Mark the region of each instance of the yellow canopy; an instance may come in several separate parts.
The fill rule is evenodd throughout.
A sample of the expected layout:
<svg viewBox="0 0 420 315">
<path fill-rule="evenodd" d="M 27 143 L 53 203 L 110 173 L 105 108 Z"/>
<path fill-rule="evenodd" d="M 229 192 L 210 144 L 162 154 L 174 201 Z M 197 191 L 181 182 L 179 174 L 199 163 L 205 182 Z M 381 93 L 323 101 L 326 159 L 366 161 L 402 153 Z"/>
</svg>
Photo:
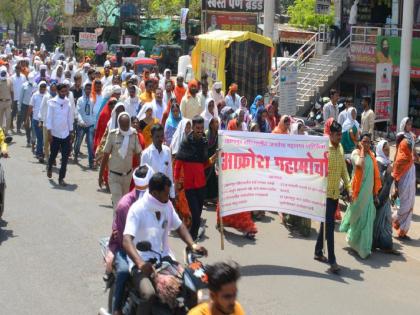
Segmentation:
<svg viewBox="0 0 420 315">
<path fill-rule="evenodd" d="M 217 30 L 209 33 L 199 35 L 197 44 L 192 51 L 191 61 L 195 77 L 199 79 L 203 68 L 211 73 L 213 69 L 217 77 L 217 81 L 222 81 L 223 88 L 226 92 L 226 74 L 225 76 L 226 49 L 234 42 L 240 42 L 250 40 L 257 42 L 268 47 L 273 48 L 273 44 L 270 38 L 252 32 L 236 31 L 229 31 Z M 271 78 L 271 74 L 269 73 L 269 81 Z M 203 52 L 206 53 L 204 57 Z"/>
</svg>

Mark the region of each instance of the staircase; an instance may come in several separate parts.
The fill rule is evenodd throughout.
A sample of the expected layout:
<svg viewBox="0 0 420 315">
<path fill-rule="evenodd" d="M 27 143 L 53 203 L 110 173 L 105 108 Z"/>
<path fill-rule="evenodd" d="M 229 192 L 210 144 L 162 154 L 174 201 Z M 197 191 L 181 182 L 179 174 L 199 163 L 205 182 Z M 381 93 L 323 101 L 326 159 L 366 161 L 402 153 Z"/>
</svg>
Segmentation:
<svg viewBox="0 0 420 315">
<path fill-rule="evenodd" d="M 297 66 L 297 89 L 296 112 L 297 117 L 306 115 L 311 106 L 311 103 L 317 95 L 323 95 L 346 69 L 349 61 L 349 55 L 350 35 L 345 39 L 336 47 L 328 49 L 321 55 L 317 53 L 317 46 L 326 44 L 318 32 L 294 54 L 290 58 L 294 61 L 289 61 L 281 65 L 281 68 L 275 72 L 273 77 L 274 81 L 274 85 L 277 85 L 279 73 L 282 67 Z"/>
</svg>

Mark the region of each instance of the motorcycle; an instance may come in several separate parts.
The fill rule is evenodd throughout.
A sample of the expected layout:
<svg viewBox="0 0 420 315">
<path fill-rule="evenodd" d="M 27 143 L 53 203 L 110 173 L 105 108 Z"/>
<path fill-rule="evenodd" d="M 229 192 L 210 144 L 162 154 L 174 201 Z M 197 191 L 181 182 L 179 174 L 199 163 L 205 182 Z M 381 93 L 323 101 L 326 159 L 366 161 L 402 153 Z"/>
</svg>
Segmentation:
<svg viewBox="0 0 420 315">
<path fill-rule="evenodd" d="M 152 315 L 185 315 L 195 306 L 200 302 L 208 299 L 207 280 L 204 269 L 204 265 L 198 260 L 202 255 L 185 248 L 185 265 L 183 268 L 180 263 L 173 260 L 170 256 L 162 257 L 159 253 L 152 250 L 150 242 L 143 241 L 136 244 L 137 251 L 146 252 L 151 252 L 160 257 L 151 261 L 155 269 L 155 273 L 152 277 L 157 296 L 157 301 L 152 304 Z M 123 298 L 122 311 L 124 315 L 136 315 L 144 302 L 139 295 L 137 287 L 135 287 L 131 278 L 126 283 Z M 101 308 L 98 315 L 111 315 L 112 307 L 112 299 L 114 291 L 116 274 L 114 269 L 112 274 L 104 278 L 108 292 L 108 309 Z M 164 293 L 165 281 L 169 275 L 172 282 L 177 281 L 179 285 L 178 291 L 169 295 Z M 103 257 L 105 257 L 108 243 L 108 239 L 101 239 L 100 244 Z"/>
<path fill-rule="evenodd" d="M 314 103 L 313 103 L 310 111 L 307 118 L 308 122 L 313 124 L 314 125 L 320 125 L 324 123 L 323 116 L 323 109 L 324 105 L 330 101 L 330 98 L 326 97 L 321 97 Z"/>
</svg>

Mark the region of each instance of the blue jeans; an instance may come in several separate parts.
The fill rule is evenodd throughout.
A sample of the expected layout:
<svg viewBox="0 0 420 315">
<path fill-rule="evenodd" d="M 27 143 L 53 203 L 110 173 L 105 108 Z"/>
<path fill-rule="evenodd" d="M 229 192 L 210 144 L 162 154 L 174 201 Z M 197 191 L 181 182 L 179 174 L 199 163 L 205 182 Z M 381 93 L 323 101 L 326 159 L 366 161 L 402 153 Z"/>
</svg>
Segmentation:
<svg viewBox="0 0 420 315">
<path fill-rule="evenodd" d="M 328 253 L 328 262 L 331 266 L 336 263 L 336 260 L 334 248 L 334 238 L 335 216 L 335 212 L 338 204 L 338 200 L 330 199 L 332 198 L 327 198 L 326 203 L 326 228 L 325 226 L 326 233 L 326 237 Z M 315 248 L 315 256 L 319 256 L 323 255 L 323 247 L 324 223 L 321 223 L 320 229 L 317 240 Z"/>
<path fill-rule="evenodd" d="M 116 271 L 115 287 L 112 302 L 112 313 L 117 310 L 122 310 L 122 300 L 126 281 L 127 281 L 130 275 L 129 268 L 128 259 L 126 253 L 121 249 L 115 254 L 114 263 Z"/>
<path fill-rule="evenodd" d="M 43 156 L 43 131 L 42 127 L 39 127 L 39 121 L 34 119 L 32 119 L 32 128 L 36 138 L 36 156 L 39 157 Z"/>
<path fill-rule="evenodd" d="M 80 152 L 80 148 L 84 137 L 86 134 L 88 152 L 89 166 L 92 167 L 93 165 L 94 160 L 93 145 L 94 129 L 94 125 L 91 126 L 87 127 L 85 127 L 77 126 L 77 130 L 76 139 L 74 146 L 74 153 L 76 157 L 78 156 Z"/>
</svg>

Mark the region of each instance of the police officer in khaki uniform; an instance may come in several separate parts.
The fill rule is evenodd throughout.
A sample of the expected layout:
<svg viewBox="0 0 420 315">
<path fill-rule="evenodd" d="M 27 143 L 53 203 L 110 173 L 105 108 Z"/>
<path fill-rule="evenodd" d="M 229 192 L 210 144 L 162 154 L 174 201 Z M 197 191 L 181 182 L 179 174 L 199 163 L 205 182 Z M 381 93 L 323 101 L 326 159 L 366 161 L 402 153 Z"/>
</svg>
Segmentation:
<svg viewBox="0 0 420 315">
<path fill-rule="evenodd" d="M 12 98 L 12 85 L 7 73 L 7 68 L 3 65 L 0 69 L 0 126 L 2 126 L 6 136 L 8 134 L 8 130 L 10 126 L 11 122 Z"/>
<path fill-rule="evenodd" d="M 110 131 L 107 137 L 104 149 L 104 155 L 101 164 L 98 181 L 100 189 L 104 183 L 103 180 L 103 174 L 105 166 L 108 165 L 109 171 L 109 185 L 112 196 L 113 207 L 115 212 L 118 203 L 122 196 L 123 196 L 129 192 L 132 175 L 132 168 L 133 154 L 141 154 L 141 148 L 136 130 L 131 127 L 131 121 L 130 116 L 127 112 L 123 112 L 118 115 L 118 129 L 114 129 Z"/>
</svg>

